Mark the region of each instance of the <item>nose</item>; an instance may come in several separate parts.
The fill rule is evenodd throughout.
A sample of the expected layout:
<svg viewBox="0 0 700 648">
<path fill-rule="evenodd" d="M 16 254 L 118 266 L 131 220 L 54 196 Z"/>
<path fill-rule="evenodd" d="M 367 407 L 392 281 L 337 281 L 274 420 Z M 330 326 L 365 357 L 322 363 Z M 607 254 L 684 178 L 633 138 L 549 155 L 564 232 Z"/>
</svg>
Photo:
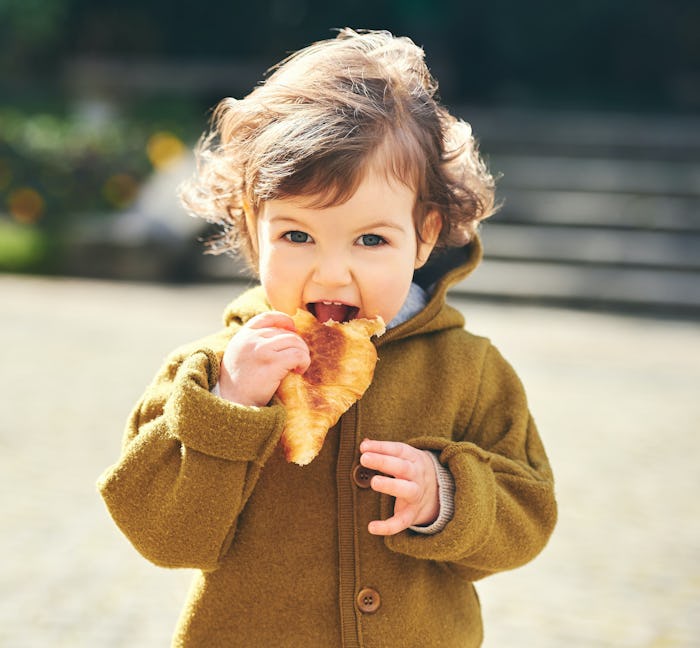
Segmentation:
<svg viewBox="0 0 700 648">
<path fill-rule="evenodd" d="M 351 265 L 345 255 L 337 251 L 330 250 L 326 252 L 319 252 L 315 260 L 315 265 L 313 271 L 313 281 L 319 285 L 327 287 L 338 287 L 348 285 L 352 280 L 352 276 Z"/>
</svg>

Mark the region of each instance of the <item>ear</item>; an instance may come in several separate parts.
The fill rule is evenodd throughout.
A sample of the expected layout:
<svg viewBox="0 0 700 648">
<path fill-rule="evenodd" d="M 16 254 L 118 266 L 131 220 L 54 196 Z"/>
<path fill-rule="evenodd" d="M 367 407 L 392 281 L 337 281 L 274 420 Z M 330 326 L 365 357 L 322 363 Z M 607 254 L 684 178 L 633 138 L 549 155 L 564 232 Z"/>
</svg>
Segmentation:
<svg viewBox="0 0 700 648">
<path fill-rule="evenodd" d="M 431 210 L 427 215 L 424 221 L 421 233 L 421 237 L 418 237 L 416 258 L 414 266 L 417 269 L 421 267 L 426 263 L 436 244 L 442 228 L 442 220 L 437 210 Z"/>
<path fill-rule="evenodd" d="M 257 258 L 259 252 L 259 246 L 257 232 L 257 219 L 256 215 L 248 203 L 244 198 L 242 205 L 245 218 L 246 226 L 251 243 L 252 248 Z"/>
</svg>

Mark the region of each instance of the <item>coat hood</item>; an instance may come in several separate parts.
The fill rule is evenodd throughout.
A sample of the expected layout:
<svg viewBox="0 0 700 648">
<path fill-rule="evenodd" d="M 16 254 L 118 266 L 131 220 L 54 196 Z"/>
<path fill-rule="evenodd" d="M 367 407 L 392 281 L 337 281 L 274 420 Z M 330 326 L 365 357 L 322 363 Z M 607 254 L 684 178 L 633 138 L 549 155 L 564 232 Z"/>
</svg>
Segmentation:
<svg viewBox="0 0 700 648">
<path fill-rule="evenodd" d="M 472 273 L 481 261 L 483 254 L 482 244 L 479 237 L 475 236 L 467 245 L 459 248 L 449 248 L 433 254 L 425 266 L 416 271 L 414 281 L 430 294 L 434 296 L 440 295 L 443 299 L 449 288 L 462 280 Z"/>
</svg>

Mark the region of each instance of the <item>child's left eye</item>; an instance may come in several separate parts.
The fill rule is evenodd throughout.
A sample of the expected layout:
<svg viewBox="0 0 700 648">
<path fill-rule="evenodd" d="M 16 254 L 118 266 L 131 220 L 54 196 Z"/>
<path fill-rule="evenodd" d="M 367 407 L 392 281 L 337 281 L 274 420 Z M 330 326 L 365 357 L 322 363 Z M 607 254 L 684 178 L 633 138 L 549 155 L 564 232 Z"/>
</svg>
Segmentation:
<svg viewBox="0 0 700 648">
<path fill-rule="evenodd" d="M 284 238 L 293 243 L 306 243 L 311 241 L 311 237 L 304 232 L 300 231 L 289 231 L 284 234 Z"/>
<path fill-rule="evenodd" d="M 381 245 L 386 242 L 384 238 L 378 235 L 372 234 L 366 234 L 359 237 L 358 244 L 362 246 L 372 247 Z"/>
</svg>

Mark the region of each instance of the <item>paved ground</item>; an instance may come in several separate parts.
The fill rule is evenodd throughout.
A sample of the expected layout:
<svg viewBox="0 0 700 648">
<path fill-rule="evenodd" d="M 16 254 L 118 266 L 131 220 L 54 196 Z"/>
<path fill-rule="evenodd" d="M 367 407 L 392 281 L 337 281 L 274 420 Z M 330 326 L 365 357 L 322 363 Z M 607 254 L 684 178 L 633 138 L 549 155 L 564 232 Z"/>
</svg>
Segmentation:
<svg viewBox="0 0 700 648">
<path fill-rule="evenodd" d="M 655 647 L 697 646 L 700 635 L 700 481 L 700 327 L 695 323 L 478 303 L 460 302 L 472 331 L 489 334 L 522 375 L 555 469 L 561 511 L 559 526 L 546 552 L 524 569 L 486 579 L 480 586 L 487 631 L 486 648 Z M 0 427 L 0 555 L 3 559 L 0 607 L 0 646 L 69 648 L 166 647 L 187 587 L 189 573 L 157 569 L 141 559 L 115 529 L 94 489 L 95 478 L 118 455 L 122 421 L 168 350 L 218 326 L 222 305 L 241 288 L 220 286 L 175 288 L 101 282 L 0 277 L 1 392 Z"/>
</svg>

